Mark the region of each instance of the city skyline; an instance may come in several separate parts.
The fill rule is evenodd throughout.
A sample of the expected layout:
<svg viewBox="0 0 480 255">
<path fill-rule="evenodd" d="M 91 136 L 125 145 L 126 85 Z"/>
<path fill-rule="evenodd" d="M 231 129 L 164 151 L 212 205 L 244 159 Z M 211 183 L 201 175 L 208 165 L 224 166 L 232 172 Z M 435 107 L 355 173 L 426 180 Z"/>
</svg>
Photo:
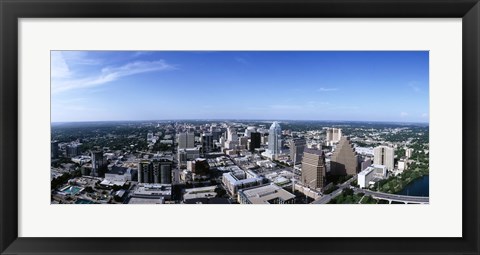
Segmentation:
<svg viewBox="0 0 480 255">
<path fill-rule="evenodd" d="M 194 119 L 302 120 L 400 122 L 428 123 L 428 62 L 428 52 L 424 51 L 360 51 L 230 51 L 216 52 L 172 51 L 51 51 L 51 73 L 52 99 L 51 122 L 175 120 Z"/>
</svg>

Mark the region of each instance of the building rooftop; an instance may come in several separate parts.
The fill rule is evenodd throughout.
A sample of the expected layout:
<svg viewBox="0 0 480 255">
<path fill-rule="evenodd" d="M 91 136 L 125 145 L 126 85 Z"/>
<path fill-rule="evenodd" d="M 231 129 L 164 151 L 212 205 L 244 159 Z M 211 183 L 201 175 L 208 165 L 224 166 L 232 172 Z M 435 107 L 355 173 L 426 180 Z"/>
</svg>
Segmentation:
<svg viewBox="0 0 480 255">
<path fill-rule="evenodd" d="M 213 197 L 211 198 L 198 198 L 192 199 L 185 201 L 185 204 L 231 204 L 231 202 L 226 198 L 221 198 Z"/>
<path fill-rule="evenodd" d="M 111 170 L 108 172 L 106 173 L 109 174 L 124 175 L 124 174 L 129 172 L 129 168 L 125 167 L 115 166 L 113 166 Z"/>
<path fill-rule="evenodd" d="M 365 176 L 369 174 L 373 171 L 375 170 L 375 168 L 370 166 L 368 167 L 359 173 L 357 174 L 360 176 Z"/>
<path fill-rule="evenodd" d="M 271 184 L 258 187 L 248 189 L 244 189 L 240 191 L 252 204 L 270 204 L 271 199 L 276 199 L 278 198 L 285 201 L 295 198 L 295 195 L 294 195 L 278 186 L 274 184 Z"/>
<path fill-rule="evenodd" d="M 230 183 L 234 185 L 241 185 L 249 183 L 254 182 L 262 181 L 264 179 L 260 177 L 255 177 L 243 179 L 239 179 L 231 172 L 228 173 L 224 173 L 223 175 L 228 181 Z"/>
<path fill-rule="evenodd" d="M 323 152 L 320 150 L 313 149 L 307 148 L 305 148 L 304 151 L 304 153 L 314 154 L 320 156 L 321 156 Z"/>
<path fill-rule="evenodd" d="M 164 200 L 159 198 L 145 198 L 131 197 L 128 202 L 128 204 L 163 204 L 164 202 Z"/>
<path fill-rule="evenodd" d="M 150 196 L 154 197 L 165 196 L 171 196 L 172 190 L 172 189 L 171 185 L 167 184 L 139 184 L 135 190 L 133 192 L 133 196 L 137 197 L 144 196 Z"/>
<path fill-rule="evenodd" d="M 196 188 L 186 189 L 184 194 L 183 197 L 184 201 L 201 198 L 214 198 L 217 194 L 215 191 L 216 187 L 217 188 L 216 184 L 215 186 L 204 187 Z"/>
</svg>

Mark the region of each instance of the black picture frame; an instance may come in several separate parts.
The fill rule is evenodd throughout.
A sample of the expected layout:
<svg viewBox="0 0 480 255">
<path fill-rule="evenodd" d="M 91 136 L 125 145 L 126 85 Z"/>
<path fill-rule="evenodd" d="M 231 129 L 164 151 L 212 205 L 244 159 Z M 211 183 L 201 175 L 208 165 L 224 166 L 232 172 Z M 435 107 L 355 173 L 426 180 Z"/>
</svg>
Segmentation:
<svg viewBox="0 0 480 255">
<path fill-rule="evenodd" d="M 477 0 L 274 0 L 249 0 L 120 0 L 116 1 L 96 0 L 0 0 L 1 31 L 0 106 L 0 250 L 1 254 L 188 254 L 192 253 L 207 254 L 389 254 L 479 254 L 479 161 L 479 115 L 480 26 L 480 5 Z M 18 237 L 18 176 L 18 79 L 18 18 L 61 18 L 84 18 L 103 17 L 107 18 L 156 17 L 260 18 L 291 17 L 405 18 L 462 18 L 463 70 L 462 101 L 463 148 L 462 165 L 463 197 L 462 220 L 463 238 L 457 238 L 28 238 Z"/>
</svg>

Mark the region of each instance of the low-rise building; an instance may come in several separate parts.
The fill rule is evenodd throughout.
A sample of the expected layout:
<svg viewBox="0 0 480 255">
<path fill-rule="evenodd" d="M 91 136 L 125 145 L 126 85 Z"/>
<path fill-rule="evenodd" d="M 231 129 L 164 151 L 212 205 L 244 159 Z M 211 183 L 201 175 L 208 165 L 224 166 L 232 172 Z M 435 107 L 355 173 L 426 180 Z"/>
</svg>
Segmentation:
<svg viewBox="0 0 480 255">
<path fill-rule="evenodd" d="M 172 194 L 172 184 L 149 184 L 143 183 L 137 185 L 130 194 L 131 197 L 129 203 L 134 203 L 135 200 L 132 201 L 132 198 L 137 198 L 137 200 L 151 199 L 153 202 L 151 203 L 163 203 L 166 201 L 171 200 Z"/>
<path fill-rule="evenodd" d="M 371 165 L 364 170 L 359 173 L 357 177 L 357 182 L 360 188 L 366 188 L 371 185 L 387 177 L 387 167 L 383 165 Z"/>
<path fill-rule="evenodd" d="M 200 157 L 200 152 L 199 148 L 187 148 L 185 149 L 179 149 L 178 152 L 178 163 L 182 166 L 186 166 L 188 160 L 193 160 Z"/>
<path fill-rule="evenodd" d="M 241 204 L 293 204 L 295 201 L 295 195 L 289 192 L 274 184 L 269 184 L 256 187 L 243 189 L 238 191 L 238 202 Z"/>
<path fill-rule="evenodd" d="M 91 157 L 89 156 L 79 155 L 81 156 L 78 156 L 71 158 L 71 161 L 80 165 L 82 165 L 86 163 L 91 162 Z"/>
<path fill-rule="evenodd" d="M 237 170 L 237 171 L 230 172 L 228 173 L 224 173 L 222 177 L 222 181 L 228 192 L 232 195 L 236 195 L 238 190 L 240 189 L 261 185 L 263 182 L 263 178 L 256 175 L 252 176 L 251 172 L 247 175 L 246 171 L 241 170 Z"/>
<path fill-rule="evenodd" d="M 271 162 L 273 161 L 267 160 L 260 160 L 256 162 L 257 165 L 261 167 L 268 168 L 274 168 L 276 165 L 276 163 Z"/>
<path fill-rule="evenodd" d="M 125 182 L 134 180 L 133 179 L 133 175 L 135 175 L 136 171 L 130 168 L 124 167 L 114 166 L 109 172 L 105 173 L 105 179 L 109 180 L 110 181 L 120 181 Z"/>
<path fill-rule="evenodd" d="M 211 198 L 216 197 L 217 193 L 216 194 L 215 190 L 218 186 L 214 185 L 216 186 L 201 187 L 197 188 L 186 189 L 184 194 L 183 195 L 183 200 L 185 203 L 189 203 L 189 201 L 192 201 L 203 198 Z"/>
<path fill-rule="evenodd" d="M 407 169 L 407 163 L 405 158 L 403 158 L 399 160 L 398 163 L 398 167 L 397 167 L 399 171 L 403 171 Z"/>
</svg>

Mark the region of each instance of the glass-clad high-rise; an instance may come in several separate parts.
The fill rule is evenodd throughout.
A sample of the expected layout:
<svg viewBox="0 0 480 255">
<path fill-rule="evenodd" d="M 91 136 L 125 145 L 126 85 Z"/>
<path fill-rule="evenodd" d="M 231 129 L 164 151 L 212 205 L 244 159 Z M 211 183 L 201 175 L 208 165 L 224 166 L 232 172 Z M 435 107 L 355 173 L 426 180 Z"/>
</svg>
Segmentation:
<svg viewBox="0 0 480 255">
<path fill-rule="evenodd" d="M 271 155 L 276 155 L 281 153 L 282 143 L 282 135 L 281 128 L 278 122 L 274 121 L 269 130 L 268 143 L 268 149 Z"/>
</svg>

